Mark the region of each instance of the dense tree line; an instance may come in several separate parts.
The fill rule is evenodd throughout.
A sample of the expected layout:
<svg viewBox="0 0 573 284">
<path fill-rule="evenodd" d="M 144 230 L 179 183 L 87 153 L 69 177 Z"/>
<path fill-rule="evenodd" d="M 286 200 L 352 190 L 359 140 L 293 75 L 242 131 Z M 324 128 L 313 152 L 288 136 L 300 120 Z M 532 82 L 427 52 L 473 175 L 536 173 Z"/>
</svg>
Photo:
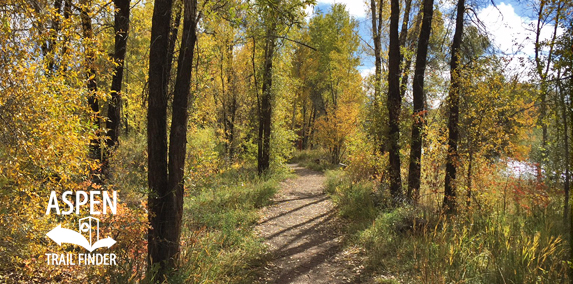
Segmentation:
<svg viewBox="0 0 573 284">
<path fill-rule="evenodd" d="M 524 64 L 531 76 L 524 80 L 507 71 L 506 58 L 496 50 L 473 11 L 480 8 L 460 0 L 449 10 L 442 11 L 433 0 L 369 0 L 371 39 L 360 38 L 358 22 L 341 3 L 307 16 L 305 9 L 317 3 L 309 0 L 206 1 L 200 0 L 113 1 L 87 0 L 32 0 L 1 3 L 0 108 L 0 187 L 5 208 L 0 223 L 0 237 L 35 235 L 28 242 L 36 244 L 41 232 L 53 221 L 41 219 L 29 231 L 17 231 L 12 224 L 29 223 L 38 216 L 35 206 L 21 208 L 13 204 L 27 200 L 35 205 L 50 190 L 76 190 L 82 187 L 112 189 L 121 187 L 121 174 L 112 160 L 136 141 L 143 141 L 146 147 L 138 155 L 144 162 L 143 192 L 147 195 L 147 268 L 160 283 L 176 268 L 182 251 L 181 240 L 185 196 L 191 193 L 194 179 L 201 178 L 208 157 L 215 156 L 211 171 L 235 165 L 254 165 L 261 178 L 280 166 L 297 150 L 323 150 L 328 164 L 348 164 L 348 171 L 376 182 L 377 194 L 389 200 L 392 208 L 433 204 L 449 216 L 472 206 L 482 206 L 481 171 L 495 164 L 517 162 L 536 166 L 535 181 L 538 191 L 528 197 L 532 204 L 541 204 L 552 189 L 560 188 L 564 220 L 570 219 L 570 167 L 571 161 L 573 66 L 571 3 L 559 0 L 535 2 L 534 53 Z M 8 262 L 42 250 L 38 245 L 25 252 L 6 244 L 7 254 L 0 255 L 0 260 Z M 374 73 L 363 77 L 358 69 L 364 56 L 374 58 Z M 548 28 L 552 29 L 548 40 L 541 37 Z M 448 28 L 446 17 L 455 19 Z M 210 144 L 209 152 L 200 147 Z"/>
</svg>

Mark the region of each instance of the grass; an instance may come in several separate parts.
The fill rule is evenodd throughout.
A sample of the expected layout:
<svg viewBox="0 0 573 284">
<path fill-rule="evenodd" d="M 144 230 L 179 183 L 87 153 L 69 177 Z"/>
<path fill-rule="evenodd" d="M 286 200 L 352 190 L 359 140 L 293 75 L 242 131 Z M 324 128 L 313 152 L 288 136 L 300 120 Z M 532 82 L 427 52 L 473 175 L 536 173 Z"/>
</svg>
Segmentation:
<svg viewBox="0 0 573 284">
<path fill-rule="evenodd" d="M 308 150 L 296 151 L 293 156 L 289 161 L 289 163 L 297 163 L 302 166 L 311 169 L 315 171 L 325 172 L 328 170 L 332 170 L 340 168 L 340 165 L 335 164 L 331 164 L 328 151 L 321 149 L 316 150 Z"/>
<path fill-rule="evenodd" d="M 245 163 L 228 164 L 219 159 L 210 132 L 204 131 L 190 139 L 190 152 L 195 154 L 188 159 L 185 196 L 181 238 L 181 252 L 177 269 L 170 276 L 167 283 L 252 283 L 255 276 L 252 267 L 261 262 L 265 251 L 262 240 L 253 233 L 253 228 L 259 218 L 259 209 L 270 203 L 271 198 L 279 188 L 279 183 L 292 175 L 286 167 L 273 167 L 266 175 L 259 177 L 256 166 Z M 128 212 L 144 207 L 147 192 L 146 185 L 146 164 L 145 144 L 136 141 L 146 141 L 140 137 L 134 137 L 121 144 L 112 161 L 112 168 L 115 173 L 113 183 L 115 188 L 121 191 L 122 200 Z M 122 256 L 122 267 L 106 271 L 110 283 L 147 283 L 154 273 L 146 271 L 146 236 L 147 228 L 142 222 L 134 221 L 130 223 L 125 221 L 125 227 L 132 229 L 139 225 L 138 230 L 129 235 L 130 242 L 126 242 L 126 247 L 131 249 L 138 243 L 138 250 L 129 255 Z M 121 217 L 129 221 L 136 217 L 146 219 L 146 215 L 132 213 L 134 218 Z M 93 273 L 95 279 L 101 275 Z"/>
<path fill-rule="evenodd" d="M 254 275 L 251 268 L 259 263 L 264 252 L 264 247 L 260 238 L 255 235 L 252 229 L 259 217 L 258 210 L 269 203 L 270 198 L 274 195 L 278 188 L 279 182 L 290 175 L 285 168 L 277 169 L 262 178 L 256 177 L 256 169 L 243 169 L 230 169 L 208 179 L 202 184 L 196 186 L 192 194 L 185 198 L 185 203 L 182 239 L 182 251 L 179 271 L 170 279 L 170 283 L 252 283 Z"/>
<path fill-rule="evenodd" d="M 456 215 L 442 215 L 434 208 L 406 206 L 394 209 L 377 202 L 377 185 L 369 181 L 352 182 L 342 171 L 327 172 L 327 189 L 340 210 L 340 215 L 349 222 L 348 231 L 351 242 L 362 247 L 367 255 L 367 266 L 374 279 L 382 279 L 376 283 L 556 283 L 567 281 L 567 242 L 563 239 L 567 234 L 562 222 L 560 203 L 558 199 L 550 200 L 547 205 L 530 211 L 516 210 L 509 210 L 504 213 L 495 206 L 485 206 L 479 210 L 475 208 L 467 208 Z M 498 198 L 490 201 L 494 205 L 500 202 Z"/>
</svg>

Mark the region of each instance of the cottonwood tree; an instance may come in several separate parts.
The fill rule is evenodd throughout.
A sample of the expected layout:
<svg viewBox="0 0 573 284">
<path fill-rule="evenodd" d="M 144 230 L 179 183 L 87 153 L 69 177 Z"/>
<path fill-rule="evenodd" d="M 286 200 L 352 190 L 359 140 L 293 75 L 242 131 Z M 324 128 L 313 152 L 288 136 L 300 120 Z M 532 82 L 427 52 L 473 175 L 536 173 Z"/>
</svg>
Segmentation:
<svg viewBox="0 0 573 284">
<path fill-rule="evenodd" d="M 95 61 L 96 51 L 94 48 L 94 41 L 95 39 L 92 25 L 91 8 L 91 1 L 83 0 L 80 4 L 80 15 L 83 39 L 85 47 L 85 71 L 87 79 L 87 85 L 88 95 L 87 100 L 92 112 L 92 122 L 96 131 L 95 136 L 90 143 L 90 154 L 92 158 L 102 160 L 102 147 L 100 139 L 101 132 L 100 119 L 99 110 L 100 112 L 99 101 L 97 95 L 98 88 L 97 83 L 97 76 L 95 68 Z M 96 181 L 100 179 L 95 173 L 94 178 Z"/>
<path fill-rule="evenodd" d="M 114 16 L 114 31 L 115 35 L 114 40 L 114 49 L 113 58 L 115 65 L 111 85 L 111 99 L 108 108 L 106 125 L 108 138 L 106 142 L 109 149 L 117 145 L 120 132 L 121 110 L 121 106 L 122 98 L 121 94 L 124 69 L 124 63 L 126 55 L 130 13 L 130 0 L 114 0 L 115 11 Z"/>
<path fill-rule="evenodd" d="M 557 38 L 557 33 L 562 15 L 562 10 L 564 3 L 561 1 L 549 1 L 541 0 L 538 4 L 533 6 L 537 8 L 537 19 L 535 27 L 535 54 L 534 58 L 535 68 L 535 72 L 538 77 L 540 84 L 540 91 L 539 89 L 540 101 L 539 120 L 538 122 L 542 129 L 542 139 L 540 148 L 541 158 L 541 162 L 538 167 L 547 162 L 548 156 L 547 150 L 548 144 L 548 107 L 549 75 L 552 70 L 554 58 L 554 49 Z M 553 25 L 552 36 L 547 42 L 543 41 L 542 36 L 543 28 L 547 25 Z M 541 174 L 541 168 L 539 168 L 537 173 Z M 542 180 L 540 175 L 537 180 Z M 548 50 L 543 49 L 548 48 Z"/>
<path fill-rule="evenodd" d="M 171 123 L 169 135 L 169 145 L 167 138 L 167 122 L 168 90 L 170 75 L 171 58 L 170 45 L 173 39 L 165 35 L 171 35 L 171 20 L 173 9 L 173 0 L 159 0 L 155 3 L 152 20 L 151 41 L 149 56 L 149 95 L 147 116 L 148 166 L 148 182 L 149 190 L 148 203 L 150 228 L 148 232 L 148 257 L 149 271 L 153 271 L 153 265 L 158 265 L 158 274 L 155 279 L 159 282 L 164 281 L 170 270 L 175 267 L 179 254 L 184 188 L 183 179 L 186 155 L 188 111 L 190 96 L 192 66 L 196 37 L 196 29 L 198 20 L 196 0 L 183 0 L 183 28 L 178 60 L 173 96 Z"/>
<path fill-rule="evenodd" d="M 377 105 L 376 101 L 381 100 L 381 95 L 382 65 L 381 42 L 381 38 L 383 19 L 382 13 L 383 11 L 383 1 L 370 0 L 370 8 L 372 24 L 372 36 L 374 44 L 375 69 L 374 82 L 374 97 L 375 105 Z"/>
<path fill-rule="evenodd" d="M 458 164 L 459 120 L 459 106 L 460 84 L 459 78 L 461 65 L 460 62 L 460 50 L 464 26 L 465 0 L 458 0 L 456 12 L 456 22 L 454 35 L 451 48 L 450 75 L 450 87 L 447 100 L 448 106 L 448 136 L 445 181 L 444 185 L 445 187 L 443 205 L 444 211 L 451 213 L 456 211 L 456 176 Z"/>
<path fill-rule="evenodd" d="M 388 130 L 387 137 L 389 157 L 389 168 L 390 190 L 393 200 L 395 204 L 402 200 L 402 191 L 401 170 L 399 139 L 400 134 L 399 123 L 399 118 L 401 110 L 400 78 L 401 74 L 400 69 L 401 54 L 400 49 L 400 42 L 398 29 L 400 14 L 400 0 L 391 0 L 390 30 L 389 49 L 388 55 L 389 59 L 388 70 L 388 93 L 387 98 L 388 120 Z"/>
<path fill-rule="evenodd" d="M 418 202 L 421 174 L 421 162 L 423 139 L 423 130 L 426 113 L 424 87 L 424 79 L 426 67 L 429 42 L 432 28 L 433 8 L 433 0 L 424 0 L 422 8 L 423 17 L 421 29 L 419 35 L 416 57 L 416 62 L 414 74 L 412 90 L 413 100 L 413 105 L 411 141 L 409 166 L 408 185 L 407 197 L 414 203 Z"/>
<path fill-rule="evenodd" d="M 329 151 L 332 164 L 338 164 L 345 152 L 346 138 L 351 135 L 356 127 L 360 103 L 362 98 L 361 87 L 361 77 L 356 68 L 359 63 L 357 53 L 359 46 L 359 39 L 356 33 L 358 25 L 357 21 L 353 19 L 341 4 L 334 4 L 328 14 L 317 14 L 311 21 L 309 29 L 311 44 L 316 50 L 307 54 L 310 56 L 306 60 L 311 62 L 312 67 L 307 70 L 309 78 L 308 83 L 314 97 L 312 101 L 317 104 L 315 108 L 320 109 L 316 118 L 317 141 Z"/>
<path fill-rule="evenodd" d="M 257 11 L 259 15 L 263 28 L 262 84 L 260 97 L 258 105 L 258 116 L 259 120 L 258 129 L 258 136 L 257 167 L 260 175 L 267 171 L 270 165 L 270 147 L 272 124 L 273 84 L 273 62 L 277 48 L 277 43 L 279 39 L 284 39 L 287 29 L 294 25 L 300 24 L 302 20 L 303 8 L 314 3 L 314 1 L 304 0 L 262 0 L 256 2 Z"/>
</svg>

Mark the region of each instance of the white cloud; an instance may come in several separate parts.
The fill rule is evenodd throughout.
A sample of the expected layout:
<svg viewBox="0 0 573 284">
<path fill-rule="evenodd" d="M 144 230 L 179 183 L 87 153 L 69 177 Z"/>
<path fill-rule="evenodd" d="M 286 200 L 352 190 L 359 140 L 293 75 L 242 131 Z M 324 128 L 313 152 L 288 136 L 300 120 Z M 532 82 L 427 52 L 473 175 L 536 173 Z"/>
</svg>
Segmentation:
<svg viewBox="0 0 573 284">
<path fill-rule="evenodd" d="M 364 0 L 318 0 L 316 4 L 326 4 L 331 5 L 337 3 L 343 4 L 346 6 L 346 10 L 353 16 L 357 18 L 365 18 L 366 16 L 366 4 Z"/>
<path fill-rule="evenodd" d="M 506 54 L 515 54 L 519 53 L 526 54 L 534 54 L 533 46 L 529 36 L 533 36 L 532 30 L 532 21 L 521 17 L 516 14 L 514 8 L 509 4 L 502 3 L 495 8 L 493 4 L 479 11 L 478 16 L 485 26 L 495 46 L 501 51 Z"/>
<path fill-rule="evenodd" d="M 371 66 L 373 67 L 365 68 L 359 68 L 359 71 L 363 79 L 367 78 L 370 74 L 371 75 L 375 73 L 375 66 Z"/>
<path fill-rule="evenodd" d="M 494 46 L 510 60 L 507 67 L 512 72 L 517 72 L 522 73 L 526 71 L 520 62 L 530 60 L 534 57 L 535 51 L 535 35 L 536 21 L 518 15 L 511 4 L 502 3 L 497 5 L 497 9 L 492 5 L 478 11 L 478 18 L 484 25 Z M 554 30 L 554 25 L 548 25 L 543 26 L 541 33 L 540 40 L 547 40 L 551 38 Z M 559 27 L 558 35 L 563 32 Z"/>
<path fill-rule="evenodd" d="M 314 5 L 307 5 L 305 8 L 305 16 L 306 14 L 305 18 L 308 19 L 313 15 L 314 9 Z"/>
</svg>

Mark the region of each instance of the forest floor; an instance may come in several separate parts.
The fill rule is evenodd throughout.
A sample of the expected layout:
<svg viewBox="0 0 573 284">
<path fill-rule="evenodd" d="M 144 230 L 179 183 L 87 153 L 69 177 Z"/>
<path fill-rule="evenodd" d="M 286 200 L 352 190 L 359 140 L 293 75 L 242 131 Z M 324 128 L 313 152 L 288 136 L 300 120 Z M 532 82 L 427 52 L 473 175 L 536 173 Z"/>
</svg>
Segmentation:
<svg viewBox="0 0 573 284">
<path fill-rule="evenodd" d="M 268 260 L 262 269 L 259 282 L 266 283 L 364 283 L 364 269 L 358 249 L 343 247 L 343 240 L 344 236 L 342 222 L 338 219 L 336 209 L 328 195 L 324 191 L 324 183 L 326 179 L 323 173 L 304 168 L 296 164 L 289 165 L 297 176 L 283 182 L 279 191 L 274 197 L 271 205 L 262 209 L 262 217 L 256 228 L 257 233 L 264 238 L 268 249 Z"/>
</svg>

